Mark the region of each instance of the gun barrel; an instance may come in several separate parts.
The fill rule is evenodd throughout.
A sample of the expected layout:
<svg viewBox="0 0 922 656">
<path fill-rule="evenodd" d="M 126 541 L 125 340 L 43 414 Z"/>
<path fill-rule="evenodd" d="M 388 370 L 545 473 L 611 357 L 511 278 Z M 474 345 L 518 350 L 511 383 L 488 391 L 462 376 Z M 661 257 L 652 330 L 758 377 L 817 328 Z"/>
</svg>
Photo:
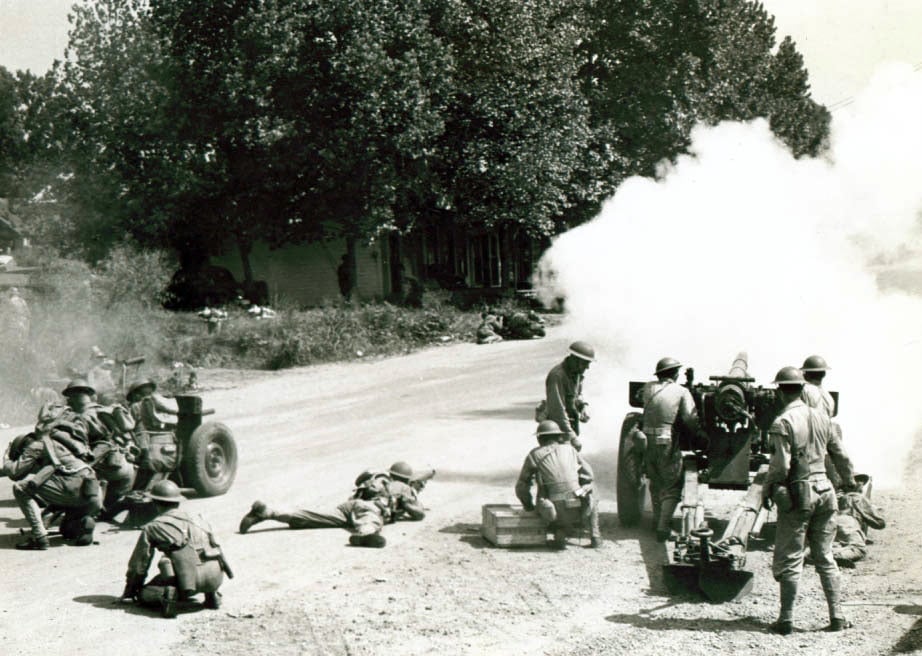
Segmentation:
<svg viewBox="0 0 922 656">
<path fill-rule="evenodd" d="M 733 362 L 729 371 L 727 377 L 732 378 L 749 378 L 748 369 L 748 356 L 746 352 L 739 352 Z"/>
</svg>

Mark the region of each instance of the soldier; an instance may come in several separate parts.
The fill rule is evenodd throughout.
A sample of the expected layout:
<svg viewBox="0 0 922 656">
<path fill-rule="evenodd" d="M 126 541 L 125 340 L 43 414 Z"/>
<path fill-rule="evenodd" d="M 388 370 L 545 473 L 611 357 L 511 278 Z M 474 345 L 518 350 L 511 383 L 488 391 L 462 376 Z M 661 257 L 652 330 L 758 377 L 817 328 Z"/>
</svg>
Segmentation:
<svg viewBox="0 0 922 656">
<path fill-rule="evenodd" d="M 588 420 L 586 409 L 587 404 L 581 398 L 583 379 L 585 373 L 595 358 L 595 352 L 592 346 L 582 340 L 571 343 L 566 358 L 551 369 L 546 378 L 546 395 L 545 418 L 554 421 L 562 430 L 565 439 L 569 440 L 577 451 L 581 450 L 582 445 L 578 437 L 580 430 L 580 423 Z"/>
<path fill-rule="evenodd" d="M 45 550 L 50 546 L 39 503 L 46 507 L 65 510 L 65 515 L 61 525 L 61 535 L 78 546 L 92 545 L 96 514 L 101 510 L 100 486 L 90 465 L 92 454 L 86 442 L 85 426 L 59 406 L 43 406 L 35 432 L 13 440 L 5 454 L 2 473 L 14 481 L 13 494 L 30 526 L 31 536 L 27 541 L 16 545 L 20 550 Z"/>
<path fill-rule="evenodd" d="M 502 341 L 503 337 L 498 332 L 502 329 L 502 324 L 499 318 L 489 311 L 485 311 L 480 314 L 482 320 L 476 331 L 477 341 L 478 344 L 488 344 Z"/>
<path fill-rule="evenodd" d="M 71 409 L 86 425 L 86 434 L 93 457 L 93 465 L 97 478 L 101 483 L 105 509 L 100 516 L 107 520 L 111 519 L 113 509 L 117 508 L 119 500 L 131 490 L 135 480 L 136 472 L 135 467 L 125 458 L 113 432 L 99 416 L 100 405 L 92 401 L 96 391 L 86 380 L 77 378 L 71 381 L 62 393 Z"/>
<path fill-rule="evenodd" d="M 148 495 L 157 509 L 157 517 L 143 527 L 128 564 L 125 587 L 121 600 L 134 600 L 145 605 L 159 606 L 164 617 L 176 617 L 178 601 L 186 601 L 198 593 L 204 593 L 204 608 L 218 609 L 222 600 L 219 591 L 225 572 L 229 578 L 233 576 L 211 529 L 200 517 L 194 518 L 178 508 L 184 499 L 175 483 L 166 479 L 154 485 Z M 165 554 L 158 563 L 159 574 L 145 584 L 145 580 L 155 549 Z"/>
<path fill-rule="evenodd" d="M 531 450 L 524 461 L 515 488 L 516 495 L 526 510 L 536 510 L 547 523 L 555 535 L 551 546 L 565 550 L 567 533 L 576 525 L 587 519 L 590 527 L 590 547 L 595 548 L 602 546 L 598 520 L 597 501 L 591 496 L 593 476 L 592 469 L 582 458 L 569 441 L 560 441 L 563 432 L 553 420 L 546 420 L 539 423 L 536 433 L 539 446 Z M 534 483 L 538 489 L 533 502 L 531 490 Z"/>
<path fill-rule="evenodd" d="M 801 398 L 807 406 L 818 410 L 831 419 L 833 428 L 840 440 L 842 439 L 841 427 L 836 421 L 832 419 L 835 414 L 835 401 L 829 392 L 822 387 L 822 383 L 829 368 L 824 358 L 817 355 L 813 355 L 806 358 L 801 369 L 804 376 L 805 382 Z M 826 456 L 827 476 L 833 484 L 836 489 L 840 489 L 843 484 L 829 455 Z"/>
<path fill-rule="evenodd" d="M 425 518 L 425 511 L 418 499 L 417 489 L 414 485 L 414 473 L 412 467 L 404 461 L 399 461 L 392 464 L 388 472 L 388 478 L 385 482 L 386 492 L 390 500 L 390 508 L 391 512 L 390 521 L 395 521 L 405 518 L 412 521 L 419 521 Z"/>
<path fill-rule="evenodd" d="M 174 399 L 167 398 L 156 392 L 157 386 L 156 382 L 149 378 L 142 378 L 134 381 L 130 384 L 126 397 L 133 417 L 141 430 L 151 433 L 170 431 L 174 429 L 177 422 L 178 408 Z"/>
<path fill-rule="evenodd" d="M 385 523 L 392 520 L 391 503 L 386 486 L 381 476 L 365 470 L 355 481 L 356 488 L 352 497 L 328 514 L 305 509 L 288 512 L 282 512 L 270 509 L 263 502 L 258 500 L 253 503 L 250 510 L 242 519 L 239 526 L 239 533 L 246 534 L 254 524 L 267 520 L 273 520 L 287 524 L 292 529 L 341 528 L 353 531 L 349 539 L 350 544 L 355 546 L 381 548 L 386 545 L 386 540 L 380 533 Z"/>
<path fill-rule="evenodd" d="M 658 541 L 665 542 L 670 536 L 670 522 L 681 497 L 683 481 L 683 463 L 678 433 L 675 429 L 676 422 L 697 438 L 704 440 L 698 421 L 697 413 L 693 398 L 687 388 L 678 384 L 677 380 L 682 364 L 673 358 L 665 357 L 657 362 L 655 373 L 657 380 L 646 383 L 643 389 L 643 408 L 642 431 L 646 439 L 644 454 L 644 470 L 650 484 L 651 499 L 653 507 L 653 523 Z"/>
<path fill-rule="evenodd" d="M 825 457 L 828 452 L 848 488 L 855 489 L 852 465 L 826 415 L 807 406 L 801 399 L 805 382 L 802 372 L 794 367 L 783 367 L 776 376 L 777 396 L 784 409 L 769 429 L 773 452 L 763 490 L 763 504 L 767 509 L 777 504 L 778 516 L 772 570 L 780 589 L 780 612 L 778 620 L 772 625 L 772 631 L 785 635 L 793 632 L 793 615 L 800 575 L 803 568 L 805 546 L 808 545 L 827 600 L 830 622 L 826 630 L 839 631 L 853 626 L 842 615 L 840 604 L 840 574 L 832 553 L 832 546 L 836 530 L 837 495 L 826 475 Z"/>
<path fill-rule="evenodd" d="M 836 563 L 841 567 L 854 568 L 856 563 L 867 556 L 867 545 L 870 541 L 868 535 L 869 527 L 880 531 L 886 527 L 886 522 L 879 509 L 873 506 L 868 498 L 858 491 L 842 492 L 837 495 L 838 511 L 836 515 L 836 531 L 832 551 Z"/>
</svg>

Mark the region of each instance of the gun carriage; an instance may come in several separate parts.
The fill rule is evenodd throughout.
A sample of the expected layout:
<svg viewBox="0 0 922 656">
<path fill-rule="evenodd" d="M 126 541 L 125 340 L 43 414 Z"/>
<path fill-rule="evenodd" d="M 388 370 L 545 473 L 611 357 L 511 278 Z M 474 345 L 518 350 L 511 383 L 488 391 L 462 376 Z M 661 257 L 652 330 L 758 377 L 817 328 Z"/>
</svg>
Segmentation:
<svg viewBox="0 0 922 656">
<path fill-rule="evenodd" d="M 753 573 L 746 569 L 746 553 L 750 536 L 759 533 L 768 515 L 761 503 L 763 481 L 767 473 L 770 454 L 768 430 L 778 413 L 774 389 L 757 385 L 749 375 L 747 353 L 739 353 L 726 375 L 710 377 L 708 382 L 695 382 L 693 369 L 687 368 L 685 385 L 694 399 L 702 431 L 708 436 L 701 441 L 680 426 L 674 426 L 677 443 L 683 454 L 684 478 L 681 504 L 681 527 L 673 542 L 668 564 L 664 565 L 664 579 L 669 590 L 675 593 L 690 589 L 700 590 L 709 600 L 719 602 L 739 599 L 752 591 Z M 632 527 L 639 523 L 646 491 L 643 468 L 644 437 L 640 431 L 642 412 L 629 412 L 622 423 L 617 468 L 617 506 L 621 526 Z M 745 494 L 732 512 L 722 533 L 718 537 L 707 523 L 701 487 L 704 483 L 711 489 L 745 490 Z M 643 408 L 642 392 L 644 383 L 631 381 L 629 385 L 629 404 L 635 408 Z M 838 411 L 838 393 L 832 393 Z"/>
</svg>

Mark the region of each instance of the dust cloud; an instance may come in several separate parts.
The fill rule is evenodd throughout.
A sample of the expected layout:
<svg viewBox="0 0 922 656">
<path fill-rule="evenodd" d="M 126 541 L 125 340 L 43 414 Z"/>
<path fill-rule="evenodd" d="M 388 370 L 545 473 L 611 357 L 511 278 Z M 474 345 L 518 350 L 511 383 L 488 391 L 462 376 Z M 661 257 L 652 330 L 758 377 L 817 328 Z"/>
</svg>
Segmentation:
<svg viewBox="0 0 922 656">
<path fill-rule="evenodd" d="M 919 246 L 922 193 L 922 74 L 896 63 L 879 71 L 867 90 L 850 105 L 834 113 L 830 149 L 823 158 L 795 160 L 762 120 L 697 128 L 690 154 L 663 168 L 657 178 L 627 179 L 594 220 L 560 236 L 539 264 L 544 298 L 565 295 L 571 335 L 592 341 L 601 355 L 587 377 L 585 393 L 595 411 L 591 432 L 616 442 L 627 405 L 627 381 L 651 379 L 656 360 L 668 354 L 695 368 L 696 380 L 726 373 L 737 351 L 746 351 L 756 384 L 768 384 L 782 365 L 801 365 L 806 356 L 819 353 L 831 364 L 825 387 L 841 393 L 839 419 L 847 448 L 858 470 L 871 474 L 878 484 L 897 485 L 922 418 L 915 377 L 922 368 L 922 293 L 879 288 L 873 265 L 896 262 Z"/>
</svg>

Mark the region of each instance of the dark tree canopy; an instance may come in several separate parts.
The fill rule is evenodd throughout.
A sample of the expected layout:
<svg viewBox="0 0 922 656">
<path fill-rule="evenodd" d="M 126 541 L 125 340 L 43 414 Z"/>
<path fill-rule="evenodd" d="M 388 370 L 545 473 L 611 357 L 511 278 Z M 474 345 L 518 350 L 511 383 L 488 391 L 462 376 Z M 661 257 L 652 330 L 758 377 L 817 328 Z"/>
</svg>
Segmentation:
<svg viewBox="0 0 922 656">
<path fill-rule="evenodd" d="M 170 247 L 195 259 L 236 241 L 245 260 L 256 238 L 274 245 L 331 237 L 363 239 L 433 221 L 519 227 L 535 235 L 548 235 L 589 218 L 627 175 L 654 175 L 657 163 L 686 151 L 694 124 L 764 117 L 796 156 L 819 154 L 829 131 L 829 112 L 811 99 L 804 62 L 789 37 L 777 45 L 773 20 L 760 3 L 742 0 L 378 0 L 86 0 L 74 7 L 67 60 L 43 79 L 0 70 L 0 193 L 25 201 L 44 188 L 63 208 L 70 234 L 91 259 L 128 235 L 148 247 Z"/>
</svg>

